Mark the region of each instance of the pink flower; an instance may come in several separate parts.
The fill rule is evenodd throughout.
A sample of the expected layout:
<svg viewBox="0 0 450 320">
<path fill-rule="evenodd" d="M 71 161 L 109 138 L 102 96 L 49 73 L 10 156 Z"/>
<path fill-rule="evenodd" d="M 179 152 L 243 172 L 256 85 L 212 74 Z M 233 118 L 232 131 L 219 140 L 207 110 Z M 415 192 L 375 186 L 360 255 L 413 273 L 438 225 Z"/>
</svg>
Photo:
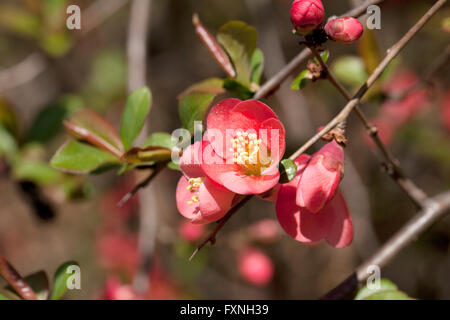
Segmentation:
<svg viewBox="0 0 450 320">
<path fill-rule="evenodd" d="M 248 234 L 251 240 L 256 241 L 264 242 L 266 243 L 270 243 L 274 242 L 279 239 L 281 230 L 278 223 L 272 219 L 264 219 L 254 223 L 248 227 Z"/>
<path fill-rule="evenodd" d="M 266 192 L 277 184 L 279 179 L 279 173 L 277 166 L 285 151 L 285 130 L 277 116 L 267 105 L 255 100 L 242 101 L 237 99 L 226 99 L 215 105 L 211 110 L 207 118 L 207 130 L 203 141 L 202 168 L 207 178 L 216 183 L 238 194 L 258 194 Z"/>
<path fill-rule="evenodd" d="M 361 36 L 363 32 L 363 27 L 361 23 L 357 19 L 350 17 L 344 17 L 331 20 L 326 24 L 324 29 L 328 36 L 332 39 L 340 43 L 348 44 L 357 41 Z"/>
<path fill-rule="evenodd" d="M 200 239 L 203 235 L 205 231 L 205 229 L 203 225 L 194 224 L 190 222 L 186 221 L 185 221 L 179 226 L 178 230 L 179 234 L 183 240 L 184 240 L 188 242 L 195 242 Z"/>
<path fill-rule="evenodd" d="M 305 208 L 298 206 L 296 202 L 297 192 L 297 188 L 304 172 L 304 167 L 299 170 L 298 174 L 293 180 L 286 184 L 282 184 L 279 191 L 276 206 L 277 217 L 280 224 L 287 234 L 298 241 L 310 244 L 314 244 L 324 239 L 331 245 L 337 248 L 342 248 L 347 246 L 351 243 L 353 236 L 353 226 L 351 217 L 344 198 L 338 191 L 331 201 L 319 211 L 314 214 Z M 308 156 L 302 155 L 305 160 Z"/>
<path fill-rule="evenodd" d="M 323 23 L 324 17 L 324 8 L 322 2 L 319 0 L 296 0 L 292 3 L 291 12 L 291 21 L 296 31 L 303 34 L 306 34 L 319 27 Z"/>
<path fill-rule="evenodd" d="M 259 286 L 265 286 L 272 280 L 274 272 L 274 268 L 273 264 L 271 260 L 266 254 L 259 250 L 254 248 L 247 248 L 242 252 L 241 252 L 238 258 L 238 269 L 241 275 L 245 280 L 254 285 Z"/>
<path fill-rule="evenodd" d="M 224 216 L 231 207 L 235 194 L 205 177 L 198 161 L 194 159 L 201 159 L 201 143 L 198 142 L 188 147 L 184 152 L 180 160 L 180 167 L 184 174 L 179 180 L 176 192 L 176 197 L 177 207 L 180 213 L 185 217 L 191 220 L 192 223 L 201 224 L 213 222 L 218 220 Z"/>
<path fill-rule="evenodd" d="M 298 206 L 306 209 L 312 213 L 316 213 L 322 209 L 329 202 L 333 199 L 343 174 L 343 169 L 344 155 L 343 148 L 334 141 L 328 143 L 312 156 L 303 170 L 298 184 L 296 196 L 296 202 Z"/>
<path fill-rule="evenodd" d="M 123 285 L 117 277 L 109 277 L 106 281 L 104 292 L 104 300 L 139 300 L 137 293 L 133 289 L 131 285 Z"/>
</svg>

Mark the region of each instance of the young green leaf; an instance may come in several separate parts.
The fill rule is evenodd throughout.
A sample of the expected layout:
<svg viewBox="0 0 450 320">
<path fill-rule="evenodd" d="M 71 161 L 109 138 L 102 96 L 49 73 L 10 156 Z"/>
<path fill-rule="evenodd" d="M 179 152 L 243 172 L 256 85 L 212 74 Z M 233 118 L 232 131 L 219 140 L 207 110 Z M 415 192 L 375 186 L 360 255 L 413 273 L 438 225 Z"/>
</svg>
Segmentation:
<svg viewBox="0 0 450 320">
<path fill-rule="evenodd" d="M 320 52 L 320 56 L 322 60 L 326 63 L 328 61 L 329 55 L 329 51 L 327 50 Z M 314 57 L 314 61 L 317 63 L 319 63 L 319 62 L 316 57 Z"/>
<path fill-rule="evenodd" d="M 56 153 L 51 160 L 51 166 L 60 170 L 73 173 L 87 173 L 94 170 L 107 163 L 115 163 L 119 162 L 119 159 L 111 154 L 88 144 L 72 140 L 65 143 Z"/>
<path fill-rule="evenodd" d="M 92 110 L 88 109 L 83 109 L 74 113 L 70 118 L 70 119 L 64 122 L 66 129 L 77 139 L 85 140 L 101 149 L 106 151 L 118 157 L 122 156 L 123 150 L 123 145 L 119 135 L 114 127 L 104 118 Z"/>
<path fill-rule="evenodd" d="M 167 165 L 168 168 L 173 170 L 180 171 L 181 171 L 181 170 L 178 164 L 177 164 L 172 161 L 170 161 Z"/>
<path fill-rule="evenodd" d="M 83 107 L 83 103 L 82 99 L 74 95 L 68 95 L 63 97 L 56 102 L 49 105 L 42 109 L 34 118 L 31 126 L 26 135 L 26 142 L 33 142 L 46 143 L 56 136 L 60 131 L 63 126 L 63 121 L 69 117 L 71 113 L 82 108 Z"/>
<path fill-rule="evenodd" d="M 292 160 L 288 159 L 283 159 L 280 163 L 279 169 L 280 173 L 280 183 L 286 183 L 294 179 L 297 173 L 297 167 L 295 163 Z"/>
<path fill-rule="evenodd" d="M 411 298 L 403 292 L 399 291 L 397 286 L 388 279 L 381 279 L 379 283 L 380 284 L 379 288 L 370 288 L 367 286 L 362 287 L 358 292 L 354 300 L 411 300 Z"/>
<path fill-rule="evenodd" d="M 146 87 L 144 87 L 135 91 L 129 95 L 122 117 L 122 120 L 120 130 L 120 136 L 122 140 L 125 150 L 130 149 L 134 140 L 136 139 L 140 132 L 145 122 L 145 120 L 150 110 L 152 97 L 150 90 Z"/>
<path fill-rule="evenodd" d="M 171 149 L 177 144 L 175 140 L 176 139 L 172 140 L 172 136 L 168 133 L 162 132 L 157 132 L 152 134 L 147 138 L 147 139 L 142 146 L 142 148 L 145 148 L 151 146 L 156 146 Z"/>
<path fill-rule="evenodd" d="M 332 70 L 336 77 L 345 84 L 349 86 L 359 86 L 366 81 L 368 76 L 365 70 L 364 62 L 359 57 L 353 56 L 342 56 L 335 60 L 332 66 Z"/>
<path fill-rule="evenodd" d="M 207 111 L 215 96 L 214 94 L 209 94 L 193 93 L 182 98 L 179 103 L 179 116 L 182 123 L 183 127 L 188 130 L 193 134 L 194 132 L 194 121 L 203 121 L 205 117 Z"/>
<path fill-rule="evenodd" d="M 170 160 L 171 156 L 171 150 L 163 147 L 150 146 L 145 148 L 133 148 L 126 152 L 122 157 L 122 161 L 126 162 L 130 164 L 147 164 Z"/>
<path fill-rule="evenodd" d="M 1 124 L 0 127 L 0 156 L 6 155 L 11 156 L 17 151 L 17 144 L 14 138 L 10 133 L 10 132 L 5 129 Z"/>
<path fill-rule="evenodd" d="M 230 93 L 237 96 L 242 99 L 247 100 L 245 99 L 250 99 L 253 97 L 254 93 L 247 87 L 236 80 L 231 78 L 227 78 L 224 82 L 224 88 Z"/>
<path fill-rule="evenodd" d="M 252 74 L 251 59 L 256 48 L 257 40 L 257 32 L 255 28 L 241 21 L 230 21 L 221 27 L 217 35 L 217 40 L 225 49 L 233 62 L 237 75 L 236 80 L 243 84 L 245 86 L 249 87 L 251 82 L 251 72 Z"/>
<path fill-rule="evenodd" d="M 254 83 L 259 85 L 264 66 L 264 56 L 262 51 L 258 48 L 254 50 L 254 51 L 251 58 L 251 78 L 250 76 L 251 83 Z"/>
<path fill-rule="evenodd" d="M 25 160 L 23 161 L 17 161 L 14 166 L 13 171 L 15 177 L 20 180 L 24 180 L 31 181 L 39 185 L 45 185 L 55 183 L 62 181 L 64 177 L 62 173 L 50 167 L 47 163 L 35 161 Z"/>
<path fill-rule="evenodd" d="M 69 261 L 60 266 L 57 270 L 54 275 L 53 283 L 53 287 L 51 293 L 50 299 L 53 300 L 59 300 L 64 294 L 67 290 L 67 283 L 68 279 L 72 276 L 72 271 L 71 273 L 69 267 L 70 269 L 73 265 L 74 266 L 80 267 L 78 263 L 73 261 Z"/>
<path fill-rule="evenodd" d="M 223 85 L 224 80 L 219 78 L 210 78 L 197 83 L 192 85 L 185 90 L 178 96 L 178 100 L 180 100 L 184 97 L 193 93 L 201 93 L 208 94 L 208 93 L 216 95 L 220 94 L 225 92 Z"/>
<path fill-rule="evenodd" d="M 303 70 L 296 78 L 292 83 L 291 86 L 291 90 L 298 90 L 303 89 L 306 85 L 308 81 L 310 75 L 308 70 Z"/>
</svg>

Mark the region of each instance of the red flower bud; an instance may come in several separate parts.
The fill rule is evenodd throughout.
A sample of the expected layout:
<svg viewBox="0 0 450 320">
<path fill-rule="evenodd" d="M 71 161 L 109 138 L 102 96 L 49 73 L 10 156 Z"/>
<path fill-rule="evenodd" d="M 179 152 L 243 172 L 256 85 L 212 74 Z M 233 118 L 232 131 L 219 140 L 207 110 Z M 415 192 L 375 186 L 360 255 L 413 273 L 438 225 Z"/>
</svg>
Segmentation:
<svg viewBox="0 0 450 320">
<path fill-rule="evenodd" d="M 238 269 L 242 277 L 248 282 L 256 286 L 265 286 L 272 280 L 274 272 L 274 267 L 272 261 L 266 254 L 259 250 L 254 248 L 247 248 L 242 252 L 240 253 L 238 261 Z"/>
<path fill-rule="evenodd" d="M 350 17 L 345 17 L 341 18 L 337 18 L 330 21 L 326 24 L 324 29 L 328 36 L 334 40 L 341 43 L 348 44 L 357 41 L 361 36 L 363 32 L 363 27 L 361 23 L 357 19 Z"/>
<path fill-rule="evenodd" d="M 321 0 L 295 0 L 292 5 L 291 10 L 291 21 L 296 31 L 303 34 L 306 34 L 313 30 L 318 28 L 323 22 L 324 18 L 324 8 Z"/>
</svg>

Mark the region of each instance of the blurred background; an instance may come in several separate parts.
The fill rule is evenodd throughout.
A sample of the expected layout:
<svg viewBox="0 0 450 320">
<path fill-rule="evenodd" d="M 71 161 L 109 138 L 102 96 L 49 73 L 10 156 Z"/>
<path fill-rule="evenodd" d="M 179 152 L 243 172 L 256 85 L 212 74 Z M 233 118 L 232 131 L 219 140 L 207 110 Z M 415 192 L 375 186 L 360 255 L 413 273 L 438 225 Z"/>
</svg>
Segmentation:
<svg viewBox="0 0 450 320">
<path fill-rule="evenodd" d="M 151 213 L 157 220 L 155 246 L 150 264 L 142 266 L 138 249 L 140 204 L 136 196 L 120 209 L 115 205 L 142 177 L 130 172 L 121 176 L 113 172 L 83 176 L 64 174 L 49 167 L 49 159 L 67 138 L 62 122 L 75 110 L 86 106 L 100 113 L 118 128 L 127 94 L 127 38 L 130 15 L 130 0 L 93 0 L 0 0 L 0 121 L 17 143 L 17 162 L 9 163 L 7 154 L 9 139 L 0 137 L 0 252 L 24 275 L 44 269 L 50 276 L 63 261 L 76 260 L 81 266 L 82 289 L 69 291 L 67 299 L 121 299 L 138 297 L 152 299 L 315 299 L 345 279 L 361 261 L 367 258 L 415 213 L 415 207 L 383 169 L 357 118 L 352 116 L 348 123 L 345 174 L 341 187 L 352 213 L 355 233 L 352 245 L 344 249 L 334 249 L 325 243 L 309 246 L 296 242 L 279 229 L 273 204 L 254 199 L 238 212 L 221 231 L 214 246 L 206 246 L 192 262 L 187 261 L 195 247 L 214 225 L 193 229 L 177 211 L 174 192 L 181 172 L 165 169 L 141 195 L 151 200 Z M 228 20 L 242 20 L 258 29 L 258 44 L 265 56 L 264 83 L 304 48 L 293 34 L 289 16 L 291 0 L 150 0 L 147 43 L 147 83 L 153 93 L 153 104 L 147 125 L 149 132 L 170 132 L 179 127 L 177 96 L 190 85 L 210 77 L 225 77 L 223 72 L 198 38 L 192 25 L 192 14 L 196 11 L 212 35 Z M 449 9 L 446 5 L 409 44 L 364 102 L 363 109 L 380 127 L 380 134 L 409 176 L 431 196 L 450 188 L 450 125 L 449 64 L 443 64 L 427 83 L 410 90 L 423 76 L 449 44 Z M 447 216 L 400 254 L 382 273 L 412 297 L 423 299 L 450 299 L 450 220 Z M 327 43 L 330 54 L 329 62 L 341 80 L 354 92 L 367 76 L 368 60 L 378 58 L 415 23 L 435 1 L 389 0 L 381 4 L 381 29 L 368 32 L 359 44 L 347 46 Z M 287 129 L 287 154 L 293 152 L 343 107 L 345 102 L 333 86 L 324 81 L 309 84 L 299 92 L 291 90 L 291 83 L 303 66 L 274 93 L 263 100 L 275 110 Z M 360 1 L 323 0 L 327 17 L 344 13 Z M 66 29 L 66 8 L 71 3 L 81 7 L 81 30 Z M 148 282 L 143 292 L 136 276 L 143 269 L 146 276 L 138 280 Z M 389 112 L 393 104 L 400 115 L 397 119 Z"/>
</svg>

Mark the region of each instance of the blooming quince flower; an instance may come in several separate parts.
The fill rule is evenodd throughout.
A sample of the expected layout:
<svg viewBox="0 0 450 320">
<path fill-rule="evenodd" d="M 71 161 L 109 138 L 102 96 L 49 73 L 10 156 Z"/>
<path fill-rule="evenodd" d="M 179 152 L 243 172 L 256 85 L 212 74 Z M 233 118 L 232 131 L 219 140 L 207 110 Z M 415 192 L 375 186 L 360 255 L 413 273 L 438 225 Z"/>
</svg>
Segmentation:
<svg viewBox="0 0 450 320">
<path fill-rule="evenodd" d="M 321 0 L 296 0 L 292 3 L 291 12 L 291 21 L 296 31 L 303 34 L 306 34 L 313 30 L 317 28 L 323 23 L 324 19 L 324 8 Z"/>
<path fill-rule="evenodd" d="M 184 174 L 180 179 L 177 186 L 176 195 L 177 208 L 182 215 L 191 220 L 192 223 L 199 224 L 203 224 L 213 222 L 218 220 L 224 216 L 232 206 L 232 202 L 235 194 L 205 177 L 201 168 L 200 162 L 195 159 L 201 159 L 201 143 L 197 142 L 187 147 L 180 159 L 180 168 Z"/>
<path fill-rule="evenodd" d="M 296 202 L 297 187 L 305 171 L 306 166 L 311 157 L 305 155 L 301 155 L 302 165 L 298 166 L 299 170 L 297 175 L 293 180 L 288 183 L 281 185 L 278 194 L 278 198 L 276 204 L 276 210 L 278 221 L 287 234 L 298 241 L 310 244 L 316 243 L 324 239 L 331 245 L 337 248 L 342 248 L 347 246 L 351 243 L 353 236 L 353 223 L 347 206 L 344 198 L 338 190 L 332 200 L 319 211 L 314 213 L 305 208 L 298 206 Z"/>
<path fill-rule="evenodd" d="M 344 155 L 343 148 L 334 140 L 324 146 L 311 157 L 303 171 L 298 184 L 296 195 L 296 202 L 298 206 L 306 209 L 312 213 L 320 211 L 334 197 L 343 174 L 343 169 Z"/>
<path fill-rule="evenodd" d="M 226 99 L 213 106 L 207 118 L 207 130 L 203 141 L 202 164 L 203 171 L 210 180 L 238 194 L 242 195 L 263 193 L 276 186 L 279 180 L 279 172 L 277 167 L 285 151 L 285 129 L 275 113 L 267 105 L 255 100 L 242 101 L 237 99 Z"/>
</svg>

